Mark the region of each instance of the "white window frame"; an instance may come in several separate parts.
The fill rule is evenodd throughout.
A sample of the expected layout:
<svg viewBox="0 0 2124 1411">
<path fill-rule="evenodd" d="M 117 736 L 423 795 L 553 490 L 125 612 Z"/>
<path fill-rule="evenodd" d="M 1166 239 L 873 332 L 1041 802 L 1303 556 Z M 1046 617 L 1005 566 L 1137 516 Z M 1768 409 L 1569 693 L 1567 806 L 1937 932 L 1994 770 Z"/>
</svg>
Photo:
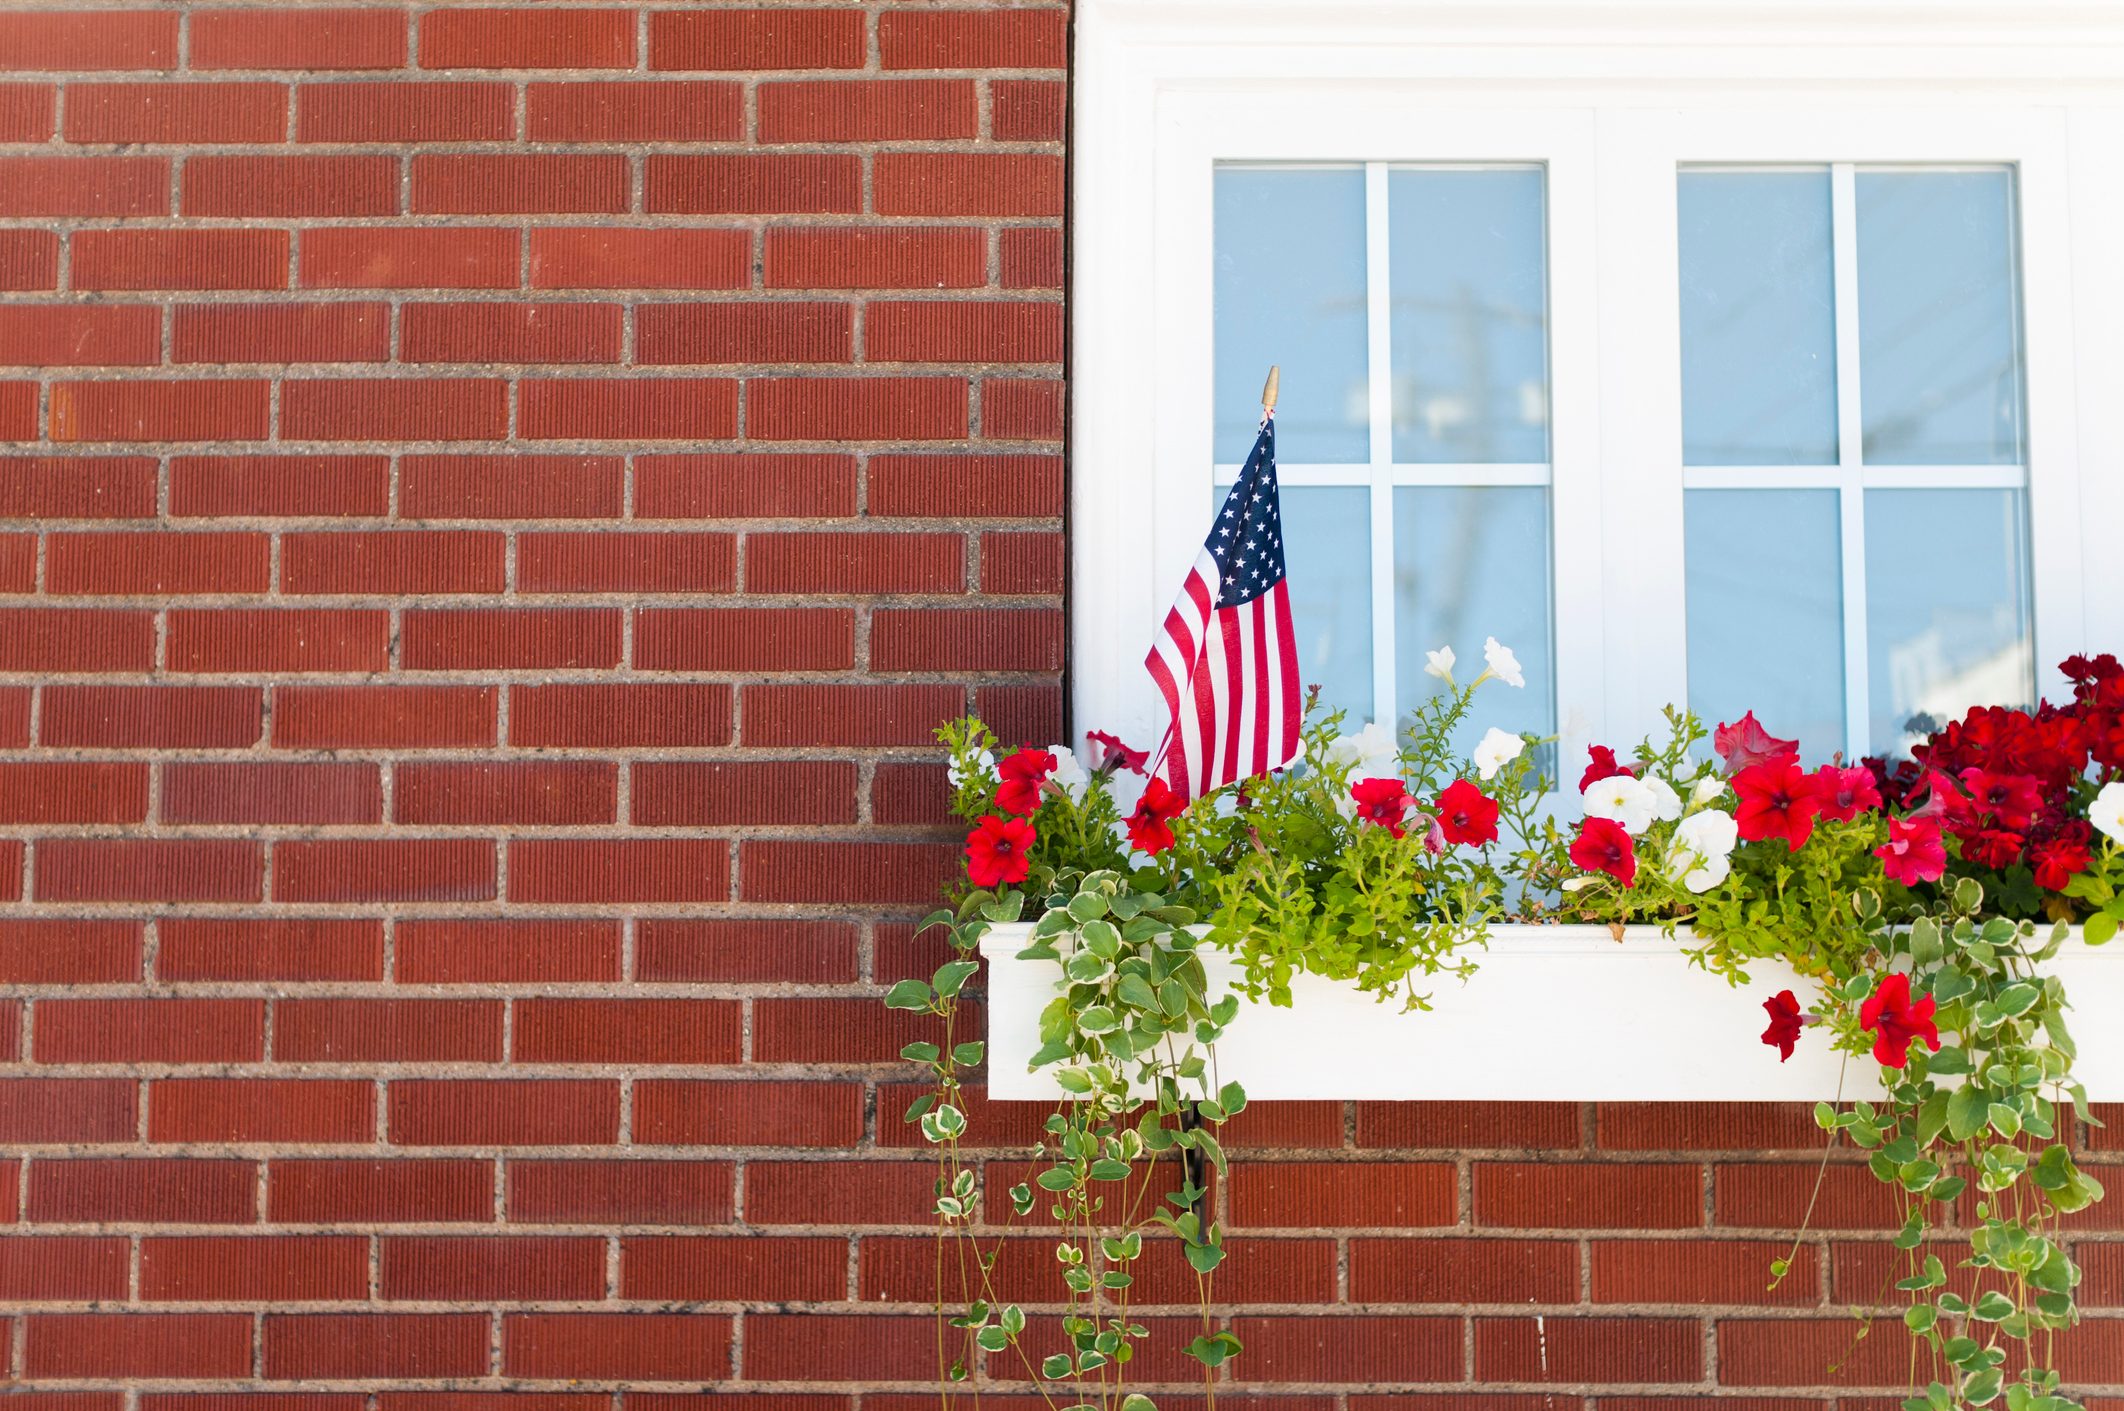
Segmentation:
<svg viewBox="0 0 2124 1411">
<path fill-rule="evenodd" d="M 2053 664 L 2072 651 L 2124 648 L 2124 598 L 2102 579 L 2124 525 L 2124 272 L 2114 260 L 2124 229 L 2124 16 L 2108 8 L 1941 1 L 1769 9 L 1711 0 L 1664 5 L 1496 0 L 1477 8 L 1411 0 L 1356 9 L 1242 0 L 1081 0 L 1074 104 L 1072 528 L 1073 695 L 1076 725 L 1148 741 L 1159 725 L 1158 701 L 1140 661 L 1213 513 L 1211 179 L 1217 161 L 1541 163 L 1547 168 L 1555 681 L 1566 761 L 1590 739 L 1625 744 L 1656 728 L 1661 706 L 1687 701 L 1681 491 L 1706 472 L 1682 471 L 1675 171 L 1682 165 L 2010 163 L 2016 170 L 2034 629 L 2039 692 L 2061 693 Z M 1901 469 L 1831 470 L 1838 485 L 1912 479 Z M 1374 639 L 1393 630 L 1375 592 Z M 1386 369 L 1373 349 L 1374 401 Z"/>
</svg>

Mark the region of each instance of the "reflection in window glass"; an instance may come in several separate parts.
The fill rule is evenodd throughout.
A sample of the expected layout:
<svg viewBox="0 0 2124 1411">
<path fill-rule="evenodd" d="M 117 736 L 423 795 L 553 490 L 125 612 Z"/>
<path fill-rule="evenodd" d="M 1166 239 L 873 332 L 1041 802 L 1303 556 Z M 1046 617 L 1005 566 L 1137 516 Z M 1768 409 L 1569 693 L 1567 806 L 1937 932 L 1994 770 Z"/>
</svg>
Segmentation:
<svg viewBox="0 0 2124 1411">
<path fill-rule="evenodd" d="M 1978 704 L 2031 705 L 2033 656 L 2028 607 L 2024 493 L 2014 489 L 1926 489 L 1922 490 L 1868 490 L 1865 503 L 1871 746 L 1875 753 L 1900 752 L 1932 728 Z M 1919 564 L 1950 566 L 1942 571 L 1912 571 Z"/>
<path fill-rule="evenodd" d="M 1287 576 L 1302 683 L 1320 686 L 1325 707 L 1346 709 L 1349 729 L 1373 718 L 1371 579 L 1369 489 L 1362 487 L 1294 487 L 1286 480 L 1280 489 Z"/>
<path fill-rule="evenodd" d="M 1750 709 L 1772 734 L 1799 739 L 1803 757 L 1817 761 L 1845 748 L 1843 648 L 1838 495 L 1835 490 L 1697 490 L 1685 492 L 1688 688 L 1690 709 L 1709 727 L 1737 720 Z"/>
<path fill-rule="evenodd" d="M 1999 171 L 1866 171 L 1855 174 L 1864 461 L 1869 464 L 1950 465 L 2022 463 L 2013 189 L 2010 173 Z"/>
<path fill-rule="evenodd" d="M 1369 456 L 1366 317 L 1365 182 L 1362 167 L 1322 169 L 1220 167 L 1215 174 L 1214 460 L 1223 465 L 1243 462 L 1257 431 L 1263 380 L 1271 364 L 1284 368 L 1277 414 L 1280 458 L 1287 463 L 1364 462 Z"/>
<path fill-rule="evenodd" d="M 1388 174 L 1394 460 L 1403 463 L 1540 463 L 1549 459 L 1543 171 L 1537 167 L 1495 169 L 1395 169 Z"/>
<path fill-rule="evenodd" d="M 1830 465 L 1838 459 L 1830 172 L 1826 167 L 1800 171 L 1683 171 L 1678 186 L 1684 464 L 1703 466 Z"/>
</svg>

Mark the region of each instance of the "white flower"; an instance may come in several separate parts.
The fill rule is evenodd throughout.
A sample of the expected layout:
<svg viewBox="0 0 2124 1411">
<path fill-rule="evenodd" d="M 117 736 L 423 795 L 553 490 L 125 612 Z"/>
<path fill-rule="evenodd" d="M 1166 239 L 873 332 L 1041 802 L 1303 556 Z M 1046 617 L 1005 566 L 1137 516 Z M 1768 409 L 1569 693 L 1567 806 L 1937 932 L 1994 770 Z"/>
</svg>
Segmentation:
<svg viewBox="0 0 2124 1411">
<path fill-rule="evenodd" d="M 1587 817 L 1604 818 L 1617 822 L 1627 833 L 1635 835 L 1644 831 L 1657 815 L 1660 802 L 1654 791 L 1643 781 L 1628 775 L 1618 774 L 1589 784 L 1583 794 L 1584 813 Z"/>
<path fill-rule="evenodd" d="M 1561 884 L 1561 889 L 1566 892 L 1574 892 L 1583 889 L 1591 884 L 1594 879 L 1589 876 L 1578 876 L 1564 880 Z"/>
<path fill-rule="evenodd" d="M 1655 775 L 1648 774 L 1642 781 L 1655 799 L 1655 818 L 1662 821 L 1673 821 L 1681 818 L 1682 808 L 1677 793 L 1667 781 Z"/>
<path fill-rule="evenodd" d="M 1512 650 L 1502 645 L 1493 636 L 1485 640 L 1484 651 L 1489 673 L 1512 686 L 1524 688 L 1525 680 L 1522 669 Z"/>
<path fill-rule="evenodd" d="M 948 780 L 955 790 L 968 781 L 965 774 L 961 769 L 958 762 L 955 758 L 948 766 Z M 986 776 L 995 774 L 996 765 L 993 753 L 984 750 L 979 752 L 977 757 L 981 773 Z"/>
<path fill-rule="evenodd" d="M 2124 781 L 2113 781 L 2103 786 L 2090 807 L 2089 819 L 2093 827 L 2114 841 L 2124 842 Z"/>
<path fill-rule="evenodd" d="M 1725 792 L 1726 786 L 1723 780 L 1713 774 L 1698 781 L 1692 792 L 1690 803 L 1692 807 L 1702 807 L 1720 798 Z"/>
<path fill-rule="evenodd" d="M 1047 747 L 1058 763 L 1050 778 L 1052 782 L 1064 789 L 1072 801 L 1082 802 L 1089 783 L 1089 775 L 1073 752 L 1064 745 L 1057 744 Z"/>
<path fill-rule="evenodd" d="M 1708 810 L 1690 815 L 1676 828 L 1669 860 L 1669 871 L 1691 892 L 1702 893 L 1720 884 L 1731 873 L 1730 854 L 1738 841 L 1737 824 L 1733 816 L 1718 810 Z"/>
<path fill-rule="evenodd" d="M 1359 731 L 1343 733 L 1329 744 L 1325 753 L 1325 762 L 1331 766 L 1347 767 L 1347 779 L 1353 782 L 1369 777 L 1393 777 L 1399 771 L 1399 749 L 1392 731 L 1376 722 L 1370 722 Z"/>
<path fill-rule="evenodd" d="M 1449 645 L 1436 650 L 1426 652 L 1425 674 L 1450 682 L 1452 670 L 1456 662 L 1455 654 Z"/>
<path fill-rule="evenodd" d="M 1492 726 L 1474 749 L 1473 756 L 1480 777 L 1485 780 L 1493 778 L 1502 766 L 1518 757 L 1524 748 L 1524 741 L 1521 736 L 1509 733 Z"/>
</svg>

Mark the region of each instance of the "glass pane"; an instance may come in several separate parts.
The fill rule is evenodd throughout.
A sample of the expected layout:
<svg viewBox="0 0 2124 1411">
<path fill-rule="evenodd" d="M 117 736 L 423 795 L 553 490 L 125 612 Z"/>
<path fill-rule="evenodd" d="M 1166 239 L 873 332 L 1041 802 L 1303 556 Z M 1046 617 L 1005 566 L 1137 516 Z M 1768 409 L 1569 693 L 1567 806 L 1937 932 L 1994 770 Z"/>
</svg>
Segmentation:
<svg viewBox="0 0 2124 1411">
<path fill-rule="evenodd" d="M 1867 490 L 1865 500 L 1868 634 L 1872 753 L 1900 753 L 1925 732 L 1979 704 L 2028 706 L 2033 699 L 2033 654 L 2029 622 L 2024 494 L 2017 490 L 1983 489 Z M 1951 571 L 1921 571 L 1923 564 L 1951 565 Z"/>
<path fill-rule="evenodd" d="M 1555 730 L 1550 617 L 1548 491 L 1542 487 L 1399 487 L 1395 489 L 1395 572 L 1397 697 L 1404 714 L 1443 685 L 1425 673 L 1425 652 L 1450 645 L 1457 659 L 1454 675 L 1463 682 L 1482 672 L 1484 639 L 1493 636 L 1514 651 L 1527 679 L 1523 690 L 1487 685 L 1477 696 L 1478 705 L 1454 736 L 1455 751 L 1466 755 L 1490 727 L 1545 736 Z"/>
<path fill-rule="evenodd" d="M 1816 762 L 1845 747 L 1839 495 L 1834 491 L 1698 490 L 1685 492 L 1685 563 L 1689 707 L 1708 727 L 1739 720 L 1750 709 L 1772 734 L 1799 739 L 1804 758 Z"/>
<path fill-rule="evenodd" d="M 1823 168 L 1809 171 L 1683 171 L 1678 186 L 1684 462 L 1704 466 L 1824 465 L 1838 461 L 1830 174 Z"/>
<path fill-rule="evenodd" d="M 1277 414 L 1281 458 L 1291 463 L 1362 462 L 1369 458 L 1366 319 L 1365 186 L 1362 169 L 1257 169 L 1220 167 L 1215 175 L 1215 447 L 1216 463 L 1241 464 L 1252 445 L 1260 418 L 1260 393 L 1270 365 L 1283 367 Z"/>
<path fill-rule="evenodd" d="M 1346 709 L 1349 729 L 1373 718 L 1369 490 L 1362 487 L 1293 487 L 1286 481 L 1280 491 L 1287 573 L 1302 683 L 1320 686 L 1325 707 Z"/>
<path fill-rule="evenodd" d="M 1999 171 L 1861 171 L 1855 175 L 1864 460 L 1870 464 L 2021 464 L 2022 456 L 2014 197 L 2011 174 Z"/>
<path fill-rule="evenodd" d="M 1388 177 L 1393 391 L 1393 459 L 1403 463 L 1540 463 L 1549 460 L 1543 171 L 1537 167 L 1507 169 L 1393 170 Z"/>
</svg>

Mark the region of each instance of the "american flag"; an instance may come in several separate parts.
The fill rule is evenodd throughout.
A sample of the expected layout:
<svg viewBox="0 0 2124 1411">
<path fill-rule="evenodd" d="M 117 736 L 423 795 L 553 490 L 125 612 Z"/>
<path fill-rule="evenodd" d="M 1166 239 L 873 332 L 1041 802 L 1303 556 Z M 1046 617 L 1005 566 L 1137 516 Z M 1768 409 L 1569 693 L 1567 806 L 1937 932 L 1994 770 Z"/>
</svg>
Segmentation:
<svg viewBox="0 0 2124 1411">
<path fill-rule="evenodd" d="M 1165 700 L 1170 721 L 1153 773 L 1184 799 L 1290 764 L 1299 752 L 1303 702 L 1287 586 L 1275 465 L 1273 416 L 1264 418 L 1257 440 L 1145 662 Z"/>
</svg>

